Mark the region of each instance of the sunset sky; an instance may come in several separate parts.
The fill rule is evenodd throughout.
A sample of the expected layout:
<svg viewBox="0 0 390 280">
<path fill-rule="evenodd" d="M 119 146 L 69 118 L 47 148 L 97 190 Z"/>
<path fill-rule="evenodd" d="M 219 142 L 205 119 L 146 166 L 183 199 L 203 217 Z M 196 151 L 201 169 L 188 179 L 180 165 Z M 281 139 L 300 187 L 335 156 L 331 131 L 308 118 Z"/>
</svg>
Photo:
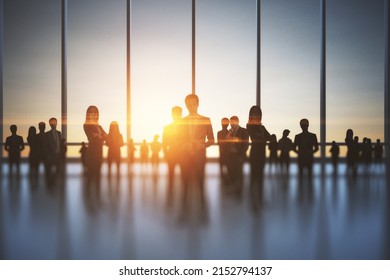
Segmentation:
<svg viewBox="0 0 390 280">
<path fill-rule="evenodd" d="M 384 41 L 383 0 L 327 0 L 327 141 L 343 141 L 347 129 L 352 128 L 359 137 L 383 138 L 384 117 Z M 290 138 L 300 132 L 299 120 L 307 117 L 310 121 L 310 129 L 319 136 L 320 26 L 320 0 L 261 0 L 262 42 L 262 100 L 263 122 L 267 129 L 279 138 L 286 127 L 291 130 Z M 191 0 L 132 0 L 131 72 L 132 76 L 132 136 L 136 142 L 152 141 L 154 134 L 162 134 L 163 126 L 171 122 L 170 111 L 172 106 L 182 106 L 186 115 L 184 97 L 191 92 Z M 68 142 L 87 141 L 82 128 L 87 107 L 92 104 L 100 108 L 100 122 L 107 132 L 111 121 L 117 120 L 126 139 L 126 0 L 68 0 Z M 61 118 L 60 106 L 61 82 L 60 14 L 61 0 L 4 0 L 4 137 L 9 136 L 9 124 L 18 124 L 20 134 L 25 138 L 29 126 L 53 117 Z M 256 0 L 196 0 L 196 78 L 196 91 L 200 98 L 199 113 L 211 117 L 215 136 L 220 127 L 220 118 L 237 115 L 243 127 L 247 121 L 249 108 L 256 103 Z"/>
</svg>

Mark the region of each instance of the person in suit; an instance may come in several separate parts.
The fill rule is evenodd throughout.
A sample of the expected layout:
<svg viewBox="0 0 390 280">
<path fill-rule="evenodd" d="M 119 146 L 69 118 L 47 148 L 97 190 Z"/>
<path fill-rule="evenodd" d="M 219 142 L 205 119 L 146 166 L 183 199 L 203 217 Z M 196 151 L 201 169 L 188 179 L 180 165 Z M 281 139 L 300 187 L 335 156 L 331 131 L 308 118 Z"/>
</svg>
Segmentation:
<svg viewBox="0 0 390 280">
<path fill-rule="evenodd" d="M 49 184 L 52 184 L 60 172 L 61 162 L 62 140 L 62 136 L 61 132 L 56 129 L 57 125 L 57 119 L 53 117 L 49 119 L 49 124 L 52 129 L 45 133 L 45 140 L 46 146 L 45 144 L 47 159 L 47 176 L 46 178 Z"/>
<path fill-rule="evenodd" d="M 278 148 L 281 152 L 280 153 L 279 161 L 281 166 L 282 172 L 285 171 L 287 172 L 289 170 L 290 160 L 290 153 L 293 149 L 293 143 L 291 139 L 288 136 L 290 132 L 287 128 L 283 131 L 283 135 L 282 137 L 278 142 Z"/>
<path fill-rule="evenodd" d="M 271 170 L 273 164 L 276 170 L 277 167 L 278 157 L 278 144 L 277 139 L 275 134 L 272 134 L 270 138 L 269 145 L 268 144 L 269 156 L 269 170 Z"/>
<path fill-rule="evenodd" d="M 83 124 L 84 131 L 88 139 L 88 147 L 86 155 L 87 173 L 87 185 L 89 185 L 93 179 L 99 187 L 100 182 L 100 172 L 103 159 L 103 145 L 107 138 L 107 135 L 103 128 L 99 124 L 99 111 L 97 107 L 92 105 L 87 108 L 86 115 L 86 119 L 84 125 Z"/>
<path fill-rule="evenodd" d="M 263 175 L 266 156 L 266 143 L 270 140 L 271 134 L 267 130 L 262 123 L 262 111 L 260 107 L 255 105 L 250 108 L 248 121 L 247 126 L 247 131 L 251 140 L 251 146 L 249 158 L 250 166 L 250 181 L 253 186 L 256 182 L 261 185 L 263 179 Z"/>
<path fill-rule="evenodd" d="M 13 166 L 15 166 L 17 175 L 21 174 L 20 173 L 20 163 L 21 151 L 25 149 L 24 144 L 23 137 L 18 135 L 17 134 L 17 126 L 14 124 L 10 126 L 11 135 L 6 138 L 5 146 L 4 147 L 5 151 L 7 151 L 9 155 L 8 157 L 9 169 L 9 175 L 11 175 L 13 171 Z"/>
<path fill-rule="evenodd" d="M 134 140 L 131 138 L 129 138 L 127 144 L 127 152 L 128 168 L 130 168 L 134 162 L 134 156 L 136 148 L 135 149 Z"/>
<path fill-rule="evenodd" d="M 28 132 L 27 141 L 30 147 L 28 159 L 29 159 L 29 168 L 30 176 L 37 176 L 38 174 L 38 166 L 39 162 L 38 153 L 38 141 L 36 129 L 34 126 L 30 126 Z"/>
<path fill-rule="evenodd" d="M 84 141 L 81 143 L 81 147 L 79 151 L 79 152 L 81 156 L 81 160 L 83 168 L 83 173 L 86 174 L 87 172 L 86 155 L 88 147 L 87 146 L 85 142 Z"/>
<path fill-rule="evenodd" d="M 107 136 L 106 144 L 108 147 L 107 164 L 108 162 L 108 171 L 109 177 L 111 174 L 111 167 L 112 163 L 115 163 L 117 168 L 117 176 L 119 176 L 120 172 L 121 152 L 121 148 L 124 144 L 123 137 L 121 133 L 120 132 L 118 123 L 116 121 L 112 121 L 110 125 L 109 132 Z"/>
<path fill-rule="evenodd" d="M 37 135 L 37 159 L 38 161 L 37 172 L 39 172 L 39 166 L 42 164 L 44 167 L 44 171 L 46 176 L 47 176 L 48 168 L 47 160 L 46 143 L 46 131 L 45 133 L 46 126 L 45 122 L 39 122 L 38 126 L 39 132 Z"/>
<path fill-rule="evenodd" d="M 243 165 L 246 159 L 246 154 L 249 144 L 249 136 L 247 130 L 239 125 L 239 118 L 236 116 L 232 116 L 230 119 L 230 129 L 226 138 L 228 142 L 228 166 L 229 176 L 230 182 L 234 188 L 238 191 L 242 191 L 243 177 Z"/>
<path fill-rule="evenodd" d="M 140 154 L 141 164 L 146 164 L 148 162 L 149 156 L 149 146 L 145 139 L 144 139 L 140 147 Z"/>
<path fill-rule="evenodd" d="M 219 160 L 220 174 L 222 182 L 226 184 L 228 181 L 228 176 L 229 178 L 228 171 L 228 145 L 226 137 L 227 137 L 229 131 L 228 129 L 229 123 L 229 119 L 227 118 L 223 118 L 221 120 L 221 124 L 222 128 L 221 130 L 217 132 L 217 138 L 219 149 Z"/>
<path fill-rule="evenodd" d="M 353 173 L 353 175 L 356 175 L 356 167 L 358 156 L 359 151 L 358 144 L 354 139 L 354 133 L 352 129 L 347 129 L 346 134 L 345 141 L 347 148 L 346 160 L 347 162 L 347 170 Z"/>
<path fill-rule="evenodd" d="M 159 135 L 155 134 L 153 140 L 150 144 L 150 148 L 152 152 L 151 158 L 151 162 L 153 170 L 155 173 L 158 169 L 159 159 L 159 154 L 162 148 L 162 144 L 158 141 Z"/>
<path fill-rule="evenodd" d="M 180 128 L 182 113 L 182 108 L 178 106 L 174 106 L 171 111 L 172 115 L 172 123 L 165 126 L 163 130 L 162 143 L 162 148 L 164 155 L 166 161 L 168 166 L 168 190 L 170 195 L 172 192 L 173 183 L 174 179 L 175 167 L 180 164 L 181 160 L 180 159 L 182 155 L 181 152 L 181 145 L 180 141 L 181 139 L 180 132 Z"/>
<path fill-rule="evenodd" d="M 334 141 L 332 141 L 332 144 L 330 150 L 333 168 L 333 172 L 336 173 L 337 171 L 337 167 L 339 158 L 340 150 L 339 145 Z"/>
<path fill-rule="evenodd" d="M 316 134 L 308 132 L 309 122 L 307 119 L 300 119 L 300 126 L 302 130 L 302 133 L 296 135 L 294 141 L 294 151 L 298 154 L 298 158 L 299 176 L 302 177 L 305 168 L 307 169 L 309 177 L 313 176 L 312 175 L 312 170 L 314 155 L 319 149 L 319 145 L 318 143 Z"/>
<path fill-rule="evenodd" d="M 186 195 L 190 183 L 194 183 L 199 186 L 201 203 L 205 207 L 204 188 L 204 181 L 206 157 L 206 149 L 210 146 L 214 144 L 214 139 L 213 130 L 210 118 L 203 116 L 198 113 L 199 99 L 196 94 L 188 94 L 185 99 L 185 104 L 188 111 L 188 115 L 182 119 L 182 134 L 183 154 L 185 157 L 182 161 L 182 171 L 184 187 L 183 198 L 184 205 L 187 194 Z"/>
</svg>

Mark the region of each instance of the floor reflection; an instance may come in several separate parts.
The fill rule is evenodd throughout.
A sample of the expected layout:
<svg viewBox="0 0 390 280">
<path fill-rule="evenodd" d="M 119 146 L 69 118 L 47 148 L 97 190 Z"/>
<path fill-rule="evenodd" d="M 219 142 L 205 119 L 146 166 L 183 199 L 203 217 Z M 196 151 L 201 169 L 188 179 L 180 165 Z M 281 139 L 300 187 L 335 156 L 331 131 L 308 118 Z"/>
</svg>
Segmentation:
<svg viewBox="0 0 390 280">
<path fill-rule="evenodd" d="M 34 178 L 28 177 L 27 165 L 22 165 L 21 175 L 17 177 L 8 176 L 4 165 L 0 191 L 0 259 L 7 259 L 390 259 L 390 247 L 388 239 L 390 219 L 389 194 L 387 187 L 387 173 L 382 165 L 354 177 L 346 174 L 343 164 L 336 173 L 329 164 L 322 174 L 320 166 L 315 166 L 314 177 L 298 179 L 296 166 L 292 165 L 289 174 L 280 174 L 274 171 L 266 172 L 262 184 L 251 186 L 246 174 L 242 190 L 238 190 L 222 184 L 219 178 L 219 166 L 215 163 L 207 164 L 204 204 L 196 187 L 190 187 L 184 200 L 180 177 L 177 173 L 172 188 L 168 186 L 167 167 L 162 163 L 157 170 L 146 165 L 134 164 L 129 171 L 124 163 L 120 175 L 102 176 L 100 184 L 87 185 L 80 164 L 70 163 L 67 167 L 67 176 L 48 187 L 43 177 Z M 104 166 L 103 173 L 107 173 Z"/>
</svg>

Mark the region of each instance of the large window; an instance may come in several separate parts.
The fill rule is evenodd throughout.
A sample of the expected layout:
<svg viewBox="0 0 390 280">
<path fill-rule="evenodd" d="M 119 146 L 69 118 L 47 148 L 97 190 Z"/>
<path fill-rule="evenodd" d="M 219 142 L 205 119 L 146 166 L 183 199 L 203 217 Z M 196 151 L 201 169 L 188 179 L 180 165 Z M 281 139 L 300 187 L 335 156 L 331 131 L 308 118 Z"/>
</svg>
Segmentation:
<svg viewBox="0 0 390 280">
<path fill-rule="evenodd" d="M 274 133 L 280 139 L 285 128 L 291 131 L 289 136 L 293 141 L 295 134 L 302 132 L 299 125 L 300 119 L 307 118 L 310 123 L 309 130 L 317 134 L 318 140 L 320 140 L 320 114 L 319 110 L 320 104 L 320 63 L 319 32 L 320 28 L 319 15 L 319 1 L 294 1 L 285 0 L 281 1 L 262 1 L 262 12 L 262 99 L 263 121 L 270 133 Z"/>
<path fill-rule="evenodd" d="M 373 141 L 379 138 L 383 142 L 384 134 L 384 58 L 383 1 L 339 1 L 333 0 L 328 2 L 327 12 L 328 16 L 327 31 L 327 141 L 344 142 L 346 130 L 350 128 L 359 136 L 361 142 L 364 137 L 369 137 Z"/>
<path fill-rule="evenodd" d="M 343 142 L 346 130 L 351 127 L 360 138 L 366 137 L 384 140 L 383 72 L 384 48 L 383 25 L 383 1 L 327 0 L 327 115 L 327 141 Z M 283 129 L 290 128 L 292 138 L 300 132 L 299 121 L 302 117 L 310 120 L 310 130 L 320 136 L 320 1 L 302 0 L 281 0 L 277 1 L 261 1 L 261 106 L 263 110 L 263 124 L 280 139 Z M 152 141 L 154 134 L 162 134 L 163 126 L 171 122 L 171 107 L 178 105 L 183 107 L 183 115 L 187 114 L 184 97 L 191 92 L 192 0 L 133 0 L 131 18 L 131 135 L 135 142 Z M 88 0 L 73 1 L 68 0 L 68 142 L 87 141 L 82 128 L 86 109 L 92 103 L 100 108 L 100 124 L 108 131 L 110 122 L 117 121 L 126 142 L 126 1 Z M 18 132 L 26 139 L 28 127 L 55 116 L 61 121 L 61 2 L 45 0 L 4 1 L 4 137 L 9 135 L 9 124 L 18 124 Z M 196 0 L 196 92 L 200 98 L 199 113 L 211 117 L 215 136 L 220 128 L 220 118 L 237 115 L 242 126 L 246 125 L 249 109 L 256 101 L 256 0 Z M 69 156 L 78 156 L 78 146 L 69 149 Z M 218 156 L 217 147 L 208 150 L 208 156 Z"/>
<path fill-rule="evenodd" d="M 23 136 L 25 142 L 30 125 L 38 128 L 39 121 L 47 122 L 51 116 L 61 119 L 60 78 L 60 61 L 61 56 L 60 49 L 60 1 L 24 1 L 23 5 L 18 1 L 4 1 L 4 82 L 3 86 L 4 98 L 3 133 L 5 138 L 10 135 L 9 125 L 17 124 L 18 129 L 17 133 Z"/>
</svg>

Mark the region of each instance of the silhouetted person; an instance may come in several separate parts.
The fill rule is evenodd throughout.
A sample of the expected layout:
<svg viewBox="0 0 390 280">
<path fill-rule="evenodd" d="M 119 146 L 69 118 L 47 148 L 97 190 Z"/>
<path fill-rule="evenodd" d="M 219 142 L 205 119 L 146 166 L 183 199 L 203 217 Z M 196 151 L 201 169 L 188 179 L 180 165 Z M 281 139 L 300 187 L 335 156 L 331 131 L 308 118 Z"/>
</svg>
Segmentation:
<svg viewBox="0 0 390 280">
<path fill-rule="evenodd" d="M 168 165 L 168 201 L 171 197 L 174 177 L 175 169 L 176 165 L 180 165 L 182 153 L 181 148 L 181 126 L 182 108 L 178 106 L 172 107 L 172 123 L 164 127 L 163 131 L 162 142 L 162 147 L 165 158 Z"/>
<path fill-rule="evenodd" d="M 256 182 L 260 184 L 262 183 L 266 156 L 266 144 L 269 140 L 271 135 L 267 130 L 262 124 L 262 111 L 260 107 L 255 105 L 251 107 L 249 113 L 249 117 L 247 125 L 247 130 L 251 140 L 251 146 L 249 159 L 250 165 L 250 181 L 252 186 Z"/>
<path fill-rule="evenodd" d="M 52 184 L 56 178 L 60 173 L 61 163 L 62 139 L 62 134 L 56 129 L 57 125 L 57 118 L 50 118 L 49 123 L 51 130 L 45 133 L 45 137 L 46 145 L 45 145 L 47 157 L 47 172 L 46 177 L 48 184 Z"/>
<path fill-rule="evenodd" d="M 185 155 L 182 162 L 182 170 L 184 187 L 183 198 L 184 196 L 183 203 L 185 203 L 188 188 L 190 183 L 194 182 L 199 186 L 202 206 L 205 206 L 204 189 L 204 181 L 206 157 L 206 148 L 210 146 L 214 143 L 214 138 L 212 126 L 210 118 L 198 114 L 199 100 L 198 96 L 194 94 L 188 94 L 185 99 L 185 103 L 189 113 L 188 115 L 182 119 L 183 125 L 182 124 L 183 140 L 183 155 Z"/>
<path fill-rule="evenodd" d="M 127 153 L 128 167 L 130 167 L 134 162 L 134 156 L 136 148 L 135 147 L 134 142 L 132 138 L 129 138 L 127 144 Z"/>
<path fill-rule="evenodd" d="M 269 153 L 269 163 L 270 169 L 268 170 L 271 170 L 272 165 L 277 166 L 278 156 L 278 144 L 277 139 L 275 134 L 273 134 L 270 136 L 270 140 L 268 145 Z"/>
<path fill-rule="evenodd" d="M 229 149 L 226 138 L 228 134 L 229 119 L 227 118 L 223 118 L 221 120 L 221 124 L 222 128 L 221 130 L 217 132 L 217 138 L 219 149 L 219 161 L 220 173 L 221 179 L 223 183 L 227 183 L 228 179 L 228 157 Z"/>
<path fill-rule="evenodd" d="M 88 148 L 86 156 L 87 170 L 88 174 L 87 181 L 88 186 L 91 182 L 91 180 L 95 180 L 98 186 L 100 183 L 100 172 L 103 159 L 103 144 L 107 137 L 107 135 L 103 128 L 98 124 L 99 118 L 99 112 L 97 106 L 88 106 L 86 113 L 86 119 L 84 125 L 83 124 L 84 131 L 88 139 Z"/>
<path fill-rule="evenodd" d="M 6 140 L 4 148 L 8 153 L 9 173 L 11 175 L 13 171 L 13 167 L 15 164 L 17 175 L 21 174 L 20 173 L 20 163 L 21 151 L 24 150 L 24 142 L 22 137 L 16 134 L 17 132 L 17 126 L 13 124 L 13 125 L 10 126 L 10 130 L 12 135 L 7 137 Z"/>
<path fill-rule="evenodd" d="M 243 181 L 243 165 L 246 159 L 246 152 L 248 148 L 249 142 L 249 136 L 247 130 L 239 125 L 239 118 L 236 116 L 232 116 L 230 119 L 230 129 L 226 138 L 228 142 L 228 164 L 229 178 L 230 182 L 238 191 L 242 191 Z"/>
<path fill-rule="evenodd" d="M 364 165 L 366 170 L 368 167 L 372 162 L 372 158 L 373 150 L 372 143 L 370 138 L 364 138 L 363 142 L 361 146 L 361 154 L 362 162 Z"/>
<path fill-rule="evenodd" d="M 83 142 L 81 143 L 81 147 L 79 151 L 79 152 L 81 156 L 81 160 L 83 168 L 83 171 L 85 175 L 87 172 L 87 150 L 88 148 L 85 142 Z"/>
<path fill-rule="evenodd" d="M 331 155 L 332 164 L 333 168 L 333 170 L 336 174 L 337 170 L 338 163 L 340 151 L 339 145 L 334 141 L 332 141 L 332 145 L 329 151 L 330 151 Z"/>
<path fill-rule="evenodd" d="M 39 122 L 38 127 L 39 129 L 39 133 L 37 135 L 37 152 L 38 164 L 37 169 L 39 172 L 39 167 L 42 163 L 44 167 L 45 176 L 47 176 L 48 170 L 47 154 L 46 147 L 46 135 L 45 131 L 46 125 L 44 122 Z"/>
<path fill-rule="evenodd" d="M 300 124 L 301 130 L 302 128 L 302 133 L 296 135 L 294 141 L 294 150 L 298 155 L 298 160 L 299 176 L 302 177 L 304 169 L 306 169 L 310 178 L 312 175 L 312 170 L 314 155 L 319 149 L 319 145 L 318 143 L 316 134 L 308 132 L 309 122 L 307 119 L 301 119 Z"/>
<path fill-rule="evenodd" d="M 145 139 L 144 139 L 141 145 L 140 150 L 140 155 L 141 163 L 144 164 L 148 162 L 149 154 L 149 146 Z"/>
<path fill-rule="evenodd" d="M 375 144 L 374 147 L 374 155 L 375 163 L 379 164 L 382 163 L 383 157 L 383 146 L 380 141 L 380 139 L 377 139 Z"/>
<path fill-rule="evenodd" d="M 114 122 L 111 122 L 108 135 L 107 134 L 106 144 L 108 147 L 107 161 L 108 165 L 108 174 L 111 175 L 111 164 L 114 163 L 116 164 L 116 174 L 118 175 L 120 174 L 121 152 L 121 148 L 124 144 L 123 137 L 121 133 L 120 132 L 118 123 L 116 121 L 112 121 Z"/>
<path fill-rule="evenodd" d="M 158 141 L 159 135 L 155 134 L 154 137 L 153 141 L 150 143 L 150 147 L 152 152 L 151 158 L 151 162 L 153 167 L 156 168 L 159 163 L 159 154 L 161 150 L 162 146 L 162 144 Z"/>
<path fill-rule="evenodd" d="M 31 176 L 37 176 L 38 174 L 38 163 L 39 165 L 38 151 L 39 147 L 38 146 L 38 139 L 36 131 L 36 129 L 34 126 L 30 126 L 28 132 L 27 141 L 29 145 L 29 157 L 28 155 L 29 161 L 29 171 Z"/>
<path fill-rule="evenodd" d="M 352 129 L 348 129 L 346 132 L 346 136 L 345 141 L 347 148 L 346 160 L 347 162 L 347 170 L 352 171 L 353 174 L 356 174 L 356 163 L 358 151 L 358 147 L 357 144 L 354 139 L 354 134 Z"/>
<path fill-rule="evenodd" d="M 290 153 L 293 149 L 293 143 L 291 139 L 288 136 L 290 132 L 287 128 L 283 131 L 283 135 L 282 137 L 278 142 L 278 148 L 280 151 L 280 156 L 279 160 L 282 170 L 288 171 L 289 170 L 290 160 Z"/>
</svg>

